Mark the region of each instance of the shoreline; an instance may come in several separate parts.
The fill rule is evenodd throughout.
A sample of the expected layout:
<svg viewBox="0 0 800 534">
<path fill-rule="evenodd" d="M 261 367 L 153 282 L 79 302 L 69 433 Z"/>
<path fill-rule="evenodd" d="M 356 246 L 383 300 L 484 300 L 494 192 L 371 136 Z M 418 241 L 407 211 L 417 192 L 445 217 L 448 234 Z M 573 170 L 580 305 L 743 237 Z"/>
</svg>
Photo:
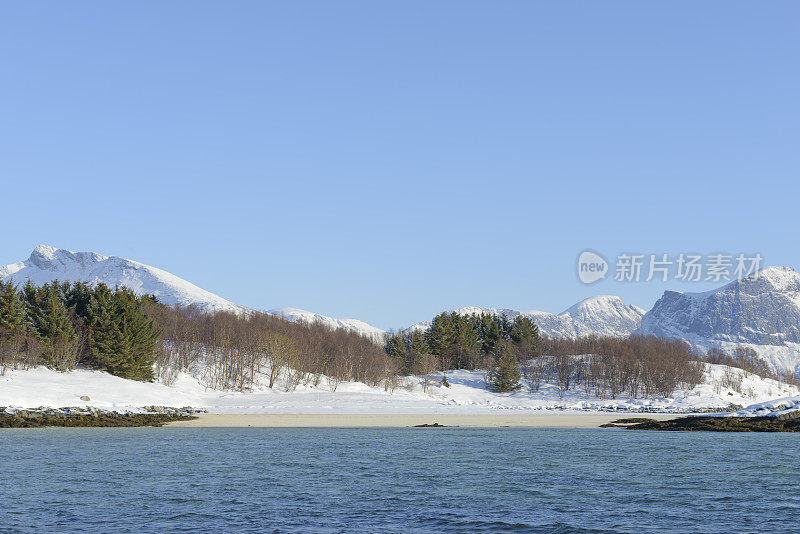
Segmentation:
<svg viewBox="0 0 800 534">
<path fill-rule="evenodd" d="M 194 414 L 195 419 L 170 422 L 163 426 L 171 428 L 368 428 L 399 428 L 438 424 L 447 427 L 476 428 L 499 428 L 503 427 L 528 428 L 598 428 L 602 425 L 626 417 L 645 417 L 661 421 L 683 417 L 689 414 L 629 413 L 620 412 L 605 414 L 561 414 L 557 413 L 543 414 Z"/>
</svg>

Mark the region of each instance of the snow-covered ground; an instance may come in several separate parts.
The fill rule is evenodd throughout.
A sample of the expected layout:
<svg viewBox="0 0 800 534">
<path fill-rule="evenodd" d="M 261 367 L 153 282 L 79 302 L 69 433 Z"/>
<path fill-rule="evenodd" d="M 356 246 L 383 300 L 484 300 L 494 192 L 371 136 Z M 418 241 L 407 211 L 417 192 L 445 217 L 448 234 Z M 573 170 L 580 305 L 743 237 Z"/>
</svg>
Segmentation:
<svg viewBox="0 0 800 534">
<path fill-rule="evenodd" d="M 441 386 L 441 376 L 435 377 L 427 392 L 423 392 L 420 377 L 401 378 L 401 385 L 390 392 L 381 387 L 374 388 L 361 383 L 340 383 L 333 392 L 324 376 L 317 386 L 300 384 L 295 391 L 286 392 L 281 381 L 272 390 L 266 386 L 263 377 L 250 392 L 213 390 L 202 385 L 203 368 L 198 368 L 192 373 L 180 373 L 171 385 L 125 380 L 100 371 L 80 370 L 62 373 L 42 367 L 28 370 L 8 370 L 0 379 L 0 406 L 23 408 L 89 406 L 109 410 L 129 410 L 151 405 L 203 408 L 212 413 L 234 414 L 247 413 L 290 413 L 294 414 L 355 413 L 456 413 L 465 414 L 506 413 L 510 410 L 520 413 L 539 410 L 594 411 L 647 411 L 686 412 L 708 409 L 723 409 L 733 404 L 743 406 L 800 395 L 797 388 L 751 375 L 747 376 L 739 370 L 717 365 L 708 365 L 704 383 L 688 391 L 679 390 L 670 398 L 635 399 L 624 397 L 601 399 L 589 395 L 579 387 L 574 387 L 560 400 L 556 385 L 544 383 L 537 393 L 525 389 L 512 393 L 497 393 L 487 390 L 481 371 L 451 371 L 446 374 L 451 387 Z M 724 386 L 732 381 L 742 378 L 737 390 Z M 80 400 L 82 396 L 90 397 L 89 401 Z"/>
<path fill-rule="evenodd" d="M 733 417 L 747 417 L 776 416 L 786 415 L 800 411 L 800 396 L 792 396 L 753 404 L 742 409 L 726 414 Z"/>
</svg>

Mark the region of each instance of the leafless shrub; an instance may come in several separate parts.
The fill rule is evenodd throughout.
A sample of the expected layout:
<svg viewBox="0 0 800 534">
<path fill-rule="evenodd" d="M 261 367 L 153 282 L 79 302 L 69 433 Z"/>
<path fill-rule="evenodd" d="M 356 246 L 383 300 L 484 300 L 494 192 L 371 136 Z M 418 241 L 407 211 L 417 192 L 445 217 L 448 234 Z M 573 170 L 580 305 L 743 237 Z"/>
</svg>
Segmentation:
<svg viewBox="0 0 800 534">
<path fill-rule="evenodd" d="M 147 312 L 162 332 L 162 346 L 157 363 L 158 374 L 169 381 L 173 368 L 182 372 L 201 359 L 207 368 L 206 382 L 213 388 L 244 390 L 252 389 L 257 376 L 264 373 L 270 387 L 274 387 L 280 378 L 285 389 L 292 390 L 301 384 L 318 386 L 323 376 L 327 378 L 328 385 L 333 392 L 341 381 L 360 381 L 374 386 L 382 384 L 387 378 L 387 369 L 392 365 L 383 348 L 367 338 L 346 330 L 332 330 L 321 324 L 294 323 L 281 317 L 263 313 L 240 315 L 225 312 L 210 314 L 179 306 L 170 307 L 150 302 Z"/>
<path fill-rule="evenodd" d="M 698 356 L 684 342 L 663 340 L 659 338 L 635 336 L 626 339 L 590 336 L 577 339 L 545 339 L 543 343 L 543 361 L 538 369 L 525 369 L 535 380 L 528 383 L 535 389 L 543 378 L 556 382 L 562 397 L 574 384 L 579 384 L 586 392 L 601 398 L 614 398 L 624 393 L 634 397 L 671 396 L 678 387 L 692 388 L 702 381 L 703 372 L 702 365 L 697 362 Z"/>
</svg>

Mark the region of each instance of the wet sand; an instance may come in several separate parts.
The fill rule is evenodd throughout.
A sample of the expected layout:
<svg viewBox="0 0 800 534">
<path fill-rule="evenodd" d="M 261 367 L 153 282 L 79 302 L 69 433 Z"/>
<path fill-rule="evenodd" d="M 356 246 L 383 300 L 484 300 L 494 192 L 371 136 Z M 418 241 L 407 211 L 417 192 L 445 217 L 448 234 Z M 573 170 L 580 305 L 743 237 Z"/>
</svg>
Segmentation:
<svg viewBox="0 0 800 534">
<path fill-rule="evenodd" d="M 596 428 L 603 424 L 622 418 L 633 417 L 644 417 L 659 420 L 675 419 L 680 414 L 629 414 L 623 413 L 599 414 L 545 413 L 543 414 L 339 414 L 198 414 L 196 420 L 172 422 L 165 426 L 174 427 L 311 427 L 330 428 L 411 427 L 424 424 L 437 424 L 447 426 L 482 428 L 503 427 L 578 428 Z"/>
</svg>

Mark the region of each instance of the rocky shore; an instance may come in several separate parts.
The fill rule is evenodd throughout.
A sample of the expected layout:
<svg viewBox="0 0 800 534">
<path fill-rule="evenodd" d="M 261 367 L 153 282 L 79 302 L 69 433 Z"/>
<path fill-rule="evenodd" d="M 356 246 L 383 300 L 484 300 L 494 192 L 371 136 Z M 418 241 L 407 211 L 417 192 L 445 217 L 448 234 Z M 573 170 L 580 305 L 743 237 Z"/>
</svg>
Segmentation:
<svg viewBox="0 0 800 534">
<path fill-rule="evenodd" d="M 619 419 L 600 426 L 606 428 L 623 428 L 633 430 L 680 431 L 742 432 L 800 432 L 800 410 L 774 416 L 752 417 L 724 417 L 694 416 L 680 417 L 668 420 L 658 420 L 646 418 L 637 418 Z"/>
<path fill-rule="evenodd" d="M 86 407 L 19 409 L 4 407 L 0 407 L 0 428 L 74 427 L 127 427 L 162 426 L 167 423 L 178 421 L 187 421 L 197 418 L 192 414 L 204 412 L 189 407 L 177 408 L 158 406 L 148 406 L 139 411 L 128 411 L 122 412 L 102 410 Z"/>
</svg>

